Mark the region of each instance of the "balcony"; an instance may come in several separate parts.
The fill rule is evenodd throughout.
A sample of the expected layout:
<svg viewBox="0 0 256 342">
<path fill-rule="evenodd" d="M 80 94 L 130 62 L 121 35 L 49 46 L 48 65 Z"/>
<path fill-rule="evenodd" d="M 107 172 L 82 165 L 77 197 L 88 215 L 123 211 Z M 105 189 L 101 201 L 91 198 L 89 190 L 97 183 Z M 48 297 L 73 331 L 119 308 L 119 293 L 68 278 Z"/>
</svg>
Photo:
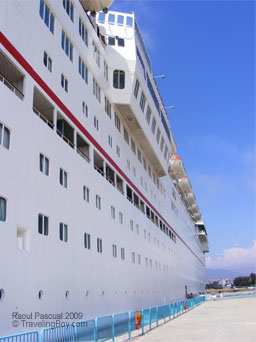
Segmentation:
<svg viewBox="0 0 256 342">
<path fill-rule="evenodd" d="M 0 81 L 7 87 L 18 97 L 21 99 L 25 98 L 24 97 L 23 92 L 24 80 L 24 76 L 2 51 L 0 51 Z"/>
</svg>

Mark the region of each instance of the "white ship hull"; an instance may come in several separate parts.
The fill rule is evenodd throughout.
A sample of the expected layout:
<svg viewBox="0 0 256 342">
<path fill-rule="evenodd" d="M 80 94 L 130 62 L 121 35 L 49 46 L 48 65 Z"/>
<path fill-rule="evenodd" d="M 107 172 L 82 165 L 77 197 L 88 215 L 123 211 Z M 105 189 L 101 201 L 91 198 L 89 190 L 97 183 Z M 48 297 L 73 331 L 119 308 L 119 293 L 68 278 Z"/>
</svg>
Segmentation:
<svg viewBox="0 0 256 342">
<path fill-rule="evenodd" d="M 138 140 L 120 112 L 116 109 L 121 121 L 121 134 L 115 126 L 114 107 L 113 103 L 117 103 L 117 94 L 112 89 L 112 76 L 113 52 L 109 46 L 104 47 L 79 2 L 74 0 L 74 20 L 70 20 L 61 2 L 49 1 L 50 9 L 55 18 L 54 35 L 39 14 L 40 1 L 0 1 L 0 48 L 2 64 L 2 73 L 23 75 L 22 85 L 17 84 L 24 97 L 7 83 L 7 76 L 0 83 L 0 123 L 10 131 L 10 144 L 9 149 L 0 144 L 0 197 L 6 201 L 6 219 L 0 222 L 0 287 L 1 291 L 0 312 L 0 336 L 32 329 L 23 325 L 15 329 L 12 325 L 13 312 L 28 314 L 32 312 L 51 313 L 81 312 L 84 319 L 102 315 L 168 303 L 185 298 L 185 288 L 190 293 L 198 294 L 205 289 L 204 251 L 197 235 L 195 225 L 168 172 L 168 161 L 157 152 L 157 143 L 151 146 L 159 160 L 159 175 L 164 169 L 165 175 L 159 177 L 162 189 L 158 188 L 124 139 L 122 131 L 123 125 L 143 154 L 143 142 Z M 127 198 L 127 184 L 150 209 L 176 238 L 172 239 L 165 233 Z M 122 181 L 124 195 L 95 169 L 96 152 L 103 158 L 105 170 L 108 165 Z M 61 33 L 64 29 L 73 45 L 73 61 L 66 55 L 61 46 Z M 55 129 L 63 118 L 72 129 L 71 145 Z M 80 55 L 86 63 L 89 70 L 87 85 L 78 72 L 78 59 Z M 79 15 L 83 19 L 88 31 L 88 48 L 78 33 Z M 78 152 L 80 138 L 89 145 L 89 162 Z M 48 218 L 48 234 L 39 233 L 39 214 Z M 40 153 L 49 159 L 49 174 L 40 171 Z M 94 61 L 92 41 L 96 42 L 101 56 L 101 68 Z M 101 104 L 93 94 L 93 76 L 101 88 Z M 104 110 L 104 93 L 112 104 L 112 115 L 111 120 Z M 68 226 L 67 242 L 60 239 L 60 222 Z M 34 107 L 44 110 L 43 114 L 52 119 L 54 127 L 40 118 Z M 52 73 L 45 67 L 43 60 L 45 50 L 52 60 Z M 67 172 L 67 188 L 60 184 L 60 168 Z M 68 93 L 61 87 L 61 73 L 69 80 Z M 103 76 L 103 58 L 109 66 L 109 82 Z M 85 248 L 84 233 L 90 234 L 90 249 Z M 83 197 L 83 186 L 89 188 L 89 203 Z M 87 118 L 82 110 L 84 100 L 90 111 Z M 102 239 L 102 252 L 97 251 L 97 238 Z M 100 130 L 95 129 L 94 115 L 99 119 Z M 96 195 L 101 198 L 100 209 L 96 207 Z M 145 137 L 150 136 L 150 127 L 146 127 Z M 111 217 L 111 207 L 115 208 L 115 218 Z M 121 151 L 120 158 L 116 152 L 117 144 Z M 133 100 L 133 89 L 129 89 L 129 95 Z M 116 246 L 116 258 L 112 255 L 114 246 Z M 109 142 L 109 134 L 113 140 L 111 148 Z M 127 165 L 127 159 L 131 162 L 130 171 Z M 124 261 L 120 256 L 124 248 Z M 130 67 L 135 62 L 127 60 Z"/>
</svg>

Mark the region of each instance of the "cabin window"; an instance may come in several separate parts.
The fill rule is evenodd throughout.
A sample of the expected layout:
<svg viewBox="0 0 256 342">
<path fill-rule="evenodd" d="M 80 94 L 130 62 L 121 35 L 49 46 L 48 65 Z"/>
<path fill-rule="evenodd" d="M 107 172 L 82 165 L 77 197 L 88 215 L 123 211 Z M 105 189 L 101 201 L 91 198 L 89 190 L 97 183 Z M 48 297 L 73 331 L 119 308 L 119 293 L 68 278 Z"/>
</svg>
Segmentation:
<svg viewBox="0 0 256 342">
<path fill-rule="evenodd" d="M 0 124 L 0 145 L 1 145 L 7 149 L 9 149 L 10 145 L 10 130 L 1 123 Z"/>
<path fill-rule="evenodd" d="M 102 239 L 98 238 L 97 239 L 97 251 L 98 253 L 102 253 L 103 250 L 102 245 Z"/>
<path fill-rule="evenodd" d="M 91 249 L 91 243 L 90 234 L 86 233 L 84 233 L 84 248 L 89 249 Z"/>
<path fill-rule="evenodd" d="M 88 84 L 88 69 L 84 62 L 79 55 L 79 73 L 84 81 Z"/>
<path fill-rule="evenodd" d="M 125 258 L 125 249 L 123 248 L 121 248 L 121 259 L 124 260 Z"/>
<path fill-rule="evenodd" d="M 59 176 L 59 180 L 60 184 L 66 188 L 67 188 L 67 172 L 61 168 L 60 169 Z"/>
<path fill-rule="evenodd" d="M 123 38 L 118 38 L 118 46 L 123 47 L 125 46 L 125 43 Z"/>
<path fill-rule="evenodd" d="M 83 199 L 87 202 L 89 202 L 89 188 L 85 186 L 83 186 Z"/>
<path fill-rule="evenodd" d="M 43 62 L 47 69 L 51 72 L 52 72 L 52 60 L 44 50 L 44 53 Z"/>
<path fill-rule="evenodd" d="M 115 38 L 113 37 L 108 37 L 108 43 L 110 46 L 114 46 L 115 44 Z"/>
<path fill-rule="evenodd" d="M 43 235 L 48 236 L 49 232 L 49 218 L 46 216 L 42 214 L 38 214 L 38 233 Z"/>
<path fill-rule="evenodd" d="M 62 48 L 71 61 L 73 61 L 73 45 L 68 37 L 62 29 L 62 31 L 61 44 Z"/>
<path fill-rule="evenodd" d="M 144 112 L 146 99 L 144 92 L 142 90 L 140 101 L 140 105 L 142 112 Z"/>
<path fill-rule="evenodd" d="M 137 98 L 140 84 L 139 83 L 138 79 L 136 79 L 135 87 L 134 90 L 134 94 L 135 98 Z"/>
<path fill-rule="evenodd" d="M 0 221 L 1 221 L 5 222 L 6 220 L 6 214 L 7 208 L 6 210 L 7 206 L 6 203 L 6 199 L 2 197 L 0 197 Z"/>
<path fill-rule="evenodd" d="M 125 72 L 121 70 L 114 70 L 113 75 L 113 87 L 117 89 L 124 89 L 125 87 Z"/>
<path fill-rule="evenodd" d="M 112 253 L 114 258 L 118 257 L 117 256 L 117 246 L 113 244 L 112 247 Z"/>
<path fill-rule="evenodd" d="M 52 33 L 53 35 L 54 33 L 54 23 L 55 19 L 52 13 L 49 8 L 46 4 L 44 0 L 40 0 L 40 4 L 39 13 L 42 19 L 46 25 L 50 30 Z"/>
<path fill-rule="evenodd" d="M 41 172 L 48 176 L 49 174 L 49 159 L 44 155 L 40 153 L 39 160 L 39 168 Z"/>
<path fill-rule="evenodd" d="M 79 19 L 79 33 L 82 39 L 86 45 L 87 47 L 88 45 L 88 33 L 87 29 L 86 29 L 84 24 L 81 19 L 80 17 Z"/>
<path fill-rule="evenodd" d="M 68 226 L 66 224 L 62 223 L 60 223 L 59 226 L 59 237 L 61 241 L 67 242 L 68 240 Z"/>
<path fill-rule="evenodd" d="M 72 21 L 74 21 L 74 7 L 72 1 L 68 0 L 63 0 L 63 6 L 66 11 L 66 12 Z"/>
</svg>

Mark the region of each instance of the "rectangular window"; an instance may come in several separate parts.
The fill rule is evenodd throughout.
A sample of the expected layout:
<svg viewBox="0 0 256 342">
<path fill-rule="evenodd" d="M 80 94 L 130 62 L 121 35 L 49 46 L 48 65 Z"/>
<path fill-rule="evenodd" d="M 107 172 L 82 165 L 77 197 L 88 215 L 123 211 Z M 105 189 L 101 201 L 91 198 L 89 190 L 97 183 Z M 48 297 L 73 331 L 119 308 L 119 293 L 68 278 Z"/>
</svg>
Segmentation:
<svg viewBox="0 0 256 342">
<path fill-rule="evenodd" d="M 79 33 L 86 46 L 88 46 L 88 32 L 82 20 L 81 19 L 80 17 L 79 19 Z"/>
<path fill-rule="evenodd" d="M 119 212 L 119 221 L 122 225 L 123 223 L 123 213 L 121 212 Z"/>
<path fill-rule="evenodd" d="M 105 111 L 110 118 L 111 118 L 111 105 L 109 101 L 105 95 Z"/>
<path fill-rule="evenodd" d="M 130 171 L 130 160 L 127 159 L 127 167 Z"/>
<path fill-rule="evenodd" d="M 108 143 L 111 148 L 112 148 L 113 144 L 113 140 L 111 136 L 109 134 L 108 136 Z"/>
<path fill-rule="evenodd" d="M 102 253 L 103 248 L 102 247 L 102 239 L 98 238 L 97 239 L 97 251 L 98 253 Z"/>
<path fill-rule="evenodd" d="M 98 195 L 96 195 L 96 208 L 100 210 L 101 210 L 101 197 Z"/>
<path fill-rule="evenodd" d="M 46 216 L 42 214 L 38 214 L 38 233 L 43 235 L 48 236 L 49 230 L 49 218 Z"/>
<path fill-rule="evenodd" d="M 124 138 L 128 145 L 129 145 L 129 135 L 125 127 L 124 128 Z"/>
<path fill-rule="evenodd" d="M 136 224 L 136 232 L 139 236 L 139 226 L 140 225 Z"/>
<path fill-rule="evenodd" d="M 137 99 L 139 88 L 140 85 L 138 79 L 137 79 L 135 84 L 134 93 L 135 98 Z"/>
<path fill-rule="evenodd" d="M 66 11 L 66 12 L 72 21 L 74 21 L 74 8 L 73 4 L 71 0 L 63 0 L 63 6 Z"/>
<path fill-rule="evenodd" d="M 138 159 L 141 164 L 142 161 L 142 157 L 141 153 L 139 149 L 137 149 L 137 153 Z"/>
<path fill-rule="evenodd" d="M 93 93 L 99 102 L 100 104 L 101 102 L 101 91 L 99 86 L 94 78 L 93 79 Z"/>
<path fill-rule="evenodd" d="M 152 175 L 151 168 L 148 164 L 148 173 L 150 177 L 151 179 L 152 177 Z"/>
<path fill-rule="evenodd" d="M 5 126 L 1 123 L 0 124 L 0 146 L 2 145 L 4 148 L 9 149 L 10 147 L 10 130 Z"/>
<path fill-rule="evenodd" d="M 121 260 L 125 260 L 125 249 L 123 248 L 121 248 Z"/>
<path fill-rule="evenodd" d="M 61 74 L 61 85 L 63 89 L 67 92 L 68 92 L 68 81 L 64 75 L 65 74 Z"/>
<path fill-rule="evenodd" d="M 97 65 L 100 67 L 100 54 L 99 50 L 94 41 L 93 42 L 93 57 Z"/>
<path fill-rule="evenodd" d="M 160 135 L 160 130 L 161 129 L 157 128 L 156 139 L 156 140 L 159 145 Z"/>
<path fill-rule="evenodd" d="M 133 167 L 133 174 L 135 178 L 136 176 L 136 169 L 137 168 Z"/>
<path fill-rule="evenodd" d="M 121 124 L 120 119 L 116 113 L 115 111 L 115 125 L 119 132 L 121 132 Z"/>
<path fill-rule="evenodd" d="M 120 156 L 120 148 L 117 144 L 116 148 L 116 152 L 119 158 Z"/>
<path fill-rule="evenodd" d="M 60 184 L 66 188 L 67 188 L 67 173 L 64 169 L 60 168 L 59 176 L 59 180 Z"/>
<path fill-rule="evenodd" d="M 125 87 L 125 72 L 121 70 L 114 70 L 113 75 L 113 87 L 116 89 L 124 89 Z"/>
<path fill-rule="evenodd" d="M 84 248 L 89 249 L 91 249 L 91 239 L 90 234 L 86 233 L 84 233 Z"/>
<path fill-rule="evenodd" d="M 107 82 L 108 80 L 108 66 L 104 60 L 104 76 L 106 80 Z"/>
<path fill-rule="evenodd" d="M 146 171 L 147 171 L 147 164 L 145 159 L 143 156 L 143 166 Z"/>
<path fill-rule="evenodd" d="M 47 69 L 51 72 L 52 72 L 52 60 L 44 50 L 43 62 Z"/>
<path fill-rule="evenodd" d="M 115 259 L 117 256 L 117 246 L 113 244 L 112 247 L 112 254 Z"/>
<path fill-rule="evenodd" d="M 161 141 L 160 147 L 161 153 L 163 150 L 164 144 L 164 140 L 162 136 Z"/>
<path fill-rule="evenodd" d="M 83 186 L 83 199 L 87 202 L 89 202 L 89 188 L 85 186 Z"/>
<path fill-rule="evenodd" d="M 44 155 L 40 153 L 39 160 L 39 168 L 41 172 L 48 176 L 49 174 L 49 159 Z"/>
<path fill-rule="evenodd" d="M 138 254 L 138 264 L 141 265 L 141 256 L 142 255 Z"/>
<path fill-rule="evenodd" d="M 167 159 L 168 151 L 167 145 L 166 147 L 165 145 L 164 158 Z"/>
<path fill-rule="evenodd" d="M 154 117 L 153 116 L 151 128 L 153 134 L 155 134 L 156 126 L 156 121 Z"/>
<path fill-rule="evenodd" d="M 94 126 L 98 131 L 99 129 L 99 121 L 96 117 L 95 115 L 94 118 Z"/>
<path fill-rule="evenodd" d="M 131 148 L 134 154 L 136 155 L 136 147 L 135 143 L 131 138 Z"/>
<path fill-rule="evenodd" d="M 88 107 L 83 100 L 82 105 L 82 110 L 86 117 L 88 118 Z"/>
<path fill-rule="evenodd" d="M 115 218 L 115 209 L 112 205 L 111 207 L 111 216 L 114 220 Z"/>
<path fill-rule="evenodd" d="M 151 110 L 149 106 L 147 106 L 146 116 L 146 120 L 148 124 L 150 123 L 151 115 L 152 111 L 151 113 Z"/>
<path fill-rule="evenodd" d="M 59 226 L 59 237 L 61 241 L 66 242 L 68 241 L 68 226 L 66 224 L 62 223 L 60 223 Z"/>
<path fill-rule="evenodd" d="M 134 224 L 133 220 L 130 220 L 130 228 L 132 232 L 134 228 Z"/>
<path fill-rule="evenodd" d="M 88 83 L 88 69 L 84 62 L 79 55 L 79 61 L 78 66 L 79 64 L 79 71 L 78 69 L 80 76 L 81 74 L 82 79 L 84 80 L 87 85 Z"/>
<path fill-rule="evenodd" d="M 5 222 L 6 220 L 6 213 L 7 209 L 5 208 L 7 208 L 6 199 L 2 197 L 0 197 L 0 221 L 1 221 Z"/>
<path fill-rule="evenodd" d="M 61 44 L 62 48 L 71 61 L 73 61 L 73 45 L 68 37 L 64 31 L 62 30 Z"/>
<path fill-rule="evenodd" d="M 46 25 L 52 33 L 53 35 L 54 33 L 54 25 L 55 19 L 51 11 L 47 5 L 46 4 L 44 0 L 40 0 L 40 4 L 39 13 L 42 19 Z"/>
<path fill-rule="evenodd" d="M 140 101 L 140 105 L 142 112 L 144 112 L 146 99 L 144 92 L 142 90 Z"/>
<path fill-rule="evenodd" d="M 135 263 L 135 252 L 132 252 L 132 263 Z"/>
</svg>

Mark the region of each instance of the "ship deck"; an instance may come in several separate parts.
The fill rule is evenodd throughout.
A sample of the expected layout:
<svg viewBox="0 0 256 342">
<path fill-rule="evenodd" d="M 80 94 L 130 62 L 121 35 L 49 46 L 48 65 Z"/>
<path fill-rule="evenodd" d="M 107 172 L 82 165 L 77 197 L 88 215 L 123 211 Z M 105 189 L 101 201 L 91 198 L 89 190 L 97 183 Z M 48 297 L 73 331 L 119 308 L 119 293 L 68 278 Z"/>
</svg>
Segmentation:
<svg viewBox="0 0 256 342">
<path fill-rule="evenodd" d="M 239 342 L 243 341 L 252 342 L 256 340 L 256 327 L 255 323 L 256 319 L 256 297 L 251 298 L 246 298 L 226 299 L 214 301 L 208 301 L 187 313 L 176 318 L 164 324 L 159 327 L 152 330 L 144 335 L 134 339 L 137 342 L 170 342 L 174 341 L 185 342 L 206 342 L 204 341 L 213 342 Z"/>
</svg>

